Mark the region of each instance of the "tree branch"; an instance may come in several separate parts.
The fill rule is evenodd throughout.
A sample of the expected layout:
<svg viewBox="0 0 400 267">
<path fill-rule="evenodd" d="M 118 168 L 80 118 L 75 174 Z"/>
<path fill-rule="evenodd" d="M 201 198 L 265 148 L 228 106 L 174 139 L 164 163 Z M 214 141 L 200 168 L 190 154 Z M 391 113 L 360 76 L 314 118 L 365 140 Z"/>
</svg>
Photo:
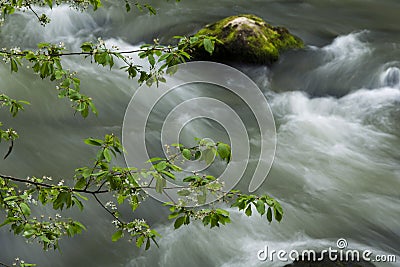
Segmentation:
<svg viewBox="0 0 400 267">
<path fill-rule="evenodd" d="M 120 54 L 130 54 L 143 52 L 152 51 L 158 51 L 171 52 L 171 47 L 160 48 L 154 47 L 156 48 L 130 50 L 118 52 L 108 51 L 108 53 L 113 55 Z M 71 56 L 75 56 L 75 55 L 79 56 L 83 55 L 87 55 L 87 56 L 97 54 L 92 51 L 90 52 L 74 52 L 60 53 L 56 53 L 44 54 L 51 57 Z M 24 53 L 14 53 L 6 51 L 1 51 L 0 53 L 2 53 L 11 56 L 25 56 L 28 54 Z"/>
<path fill-rule="evenodd" d="M 3 159 L 5 159 L 9 156 L 12 151 L 14 144 L 13 140 L 11 138 L 11 141 L 7 152 Z"/>
<path fill-rule="evenodd" d="M 8 267 L 12 267 L 11 266 L 4 263 L 0 262 L 0 266 Z"/>
<path fill-rule="evenodd" d="M 57 186 L 49 184 L 38 182 L 31 181 L 24 179 L 6 175 L 0 174 L 0 178 L 1 178 L 17 182 L 31 184 L 36 186 L 40 186 L 48 188 L 53 188 L 57 187 Z M 81 189 L 71 188 L 69 188 L 70 191 L 75 192 L 91 194 L 101 194 L 111 192 L 108 190 L 103 190 L 99 191 L 99 190 L 94 191 Z"/>
<path fill-rule="evenodd" d="M 100 200 L 97 196 L 95 192 L 92 193 L 92 194 L 95 199 L 101 207 L 115 219 L 122 225 L 125 224 L 116 216 L 115 215 L 115 214 L 106 207 L 105 206 Z"/>
<path fill-rule="evenodd" d="M 31 6 L 32 5 L 28 5 L 28 7 L 33 13 L 37 18 L 40 22 L 40 17 L 39 16 L 34 10 Z"/>
</svg>

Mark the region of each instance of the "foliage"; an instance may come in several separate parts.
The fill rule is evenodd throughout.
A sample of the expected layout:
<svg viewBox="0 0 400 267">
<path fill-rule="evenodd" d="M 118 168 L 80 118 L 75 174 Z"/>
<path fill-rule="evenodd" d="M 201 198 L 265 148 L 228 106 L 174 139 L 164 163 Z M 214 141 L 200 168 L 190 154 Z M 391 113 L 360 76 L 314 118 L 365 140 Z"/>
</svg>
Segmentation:
<svg viewBox="0 0 400 267">
<path fill-rule="evenodd" d="M 62 217 L 63 210 L 75 208 L 83 210 L 89 197 L 93 198 L 111 218 L 116 229 L 111 238 L 113 242 L 125 237 L 136 242 L 137 247 L 149 248 L 152 242 L 158 246 L 157 240 L 160 236 L 144 219 L 138 218 L 126 222 L 119 209 L 120 205 L 129 204 L 132 214 L 147 197 L 146 190 L 152 189 L 167 196 L 169 190 L 178 189 L 181 197 L 177 203 L 172 201 L 166 204 L 170 211 L 169 219 L 174 220 L 174 227 L 178 228 L 196 220 L 211 228 L 232 222 L 228 210 L 210 205 L 200 208 L 210 195 L 218 197 L 233 207 L 243 211 L 248 216 L 252 216 L 253 208 L 269 222 L 282 220 L 283 211 L 278 202 L 269 196 L 248 195 L 236 190 L 225 192 L 222 183 L 215 176 L 194 172 L 182 180 L 184 185 L 166 189 L 166 179 L 175 180 L 177 175 L 183 173 L 179 163 L 183 160 L 204 160 L 208 165 L 217 159 L 229 163 L 231 159 L 231 150 L 228 144 L 211 142 L 205 139 L 198 139 L 195 147 L 186 147 L 181 144 L 171 144 L 172 153 L 165 158 L 154 158 L 150 160 L 152 167 L 144 170 L 113 165 L 113 158 L 121 156 L 124 152 L 121 142 L 114 134 L 108 134 L 103 139 L 87 138 L 85 144 L 99 148 L 92 165 L 77 168 L 73 177 L 68 177 L 58 182 L 53 182 L 51 176 L 19 178 L 0 173 L 0 208 L 5 214 L 5 219 L 0 226 L 8 226 L 16 235 L 20 235 L 31 241 L 35 240 L 42 245 L 43 249 L 58 249 L 60 239 L 65 236 L 70 237 L 80 233 L 86 229 L 83 224 L 71 218 Z M 117 60 L 124 64 L 121 69 L 127 73 L 129 78 L 137 77 L 139 83 L 151 84 L 165 82 L 165 74 L 173 74 L 174 65 L 192 59 L 190 54 L 193 49 L 203 48 L 209 53 L 213 52 L 215 43 L 221 42 L 215 38 L 205 35 L 199 35 L 194 37 L 176 36 L 177 45 L 162 45 L 156 40 L 151 44 L 142 45 L 139 50 L 121 51 L 116 47 L 109 47 L 100 39 L 96 42 L 88 41 L 81 44 L 81 51 L 70 52 L 61 44 L 39 43 L 37 50 L 22 50 L 18 48 L 3 49 L 0 55 L 10 66 L 11 72 L 18 72 L 21 65 L 28 65 L 40 78 L 58 82 L 57 88 L 59 98 L 66 98 L 71 101 L 73 109 L 86 119 L 90 112 L 97 114 L 96 108 L 91 98 L 81 92 L 80 81 L 76 73 L 63 68 L 62 58 L 68 56 L 82 56 L 104 67 L 113 68 Z M 44 15 L 36 14 L 32 6 L 37 5 L 50 7 L 66 3 L 73 7 L 84 10 L 91 6 L 95 10 L 103 6 L 100 0 L 63 1 L 59 0 L 10 0 L 1 2 L 1 10 L 3 19 L 18 10 L 29 10 L 34 12 L 40 23 L 45 24 L 50 20 Z M 0 108 L 7 108 L 13 118 L 30 103 L 20 100 L 15 100 L 3 94 L 0 97 Z M 0 141 L 9 142 L 9 148 L 4 158 L 11 153 L 14 142 L 19 136 L 13 128 L 0 128 Z M 147 9 L 152 15 L 156 13 L 155 9 L 149 5 L 136 2 L 132 3 L 125 1 L 126 11 L 130 11 L 132 6 L 139 10 Z M 129 55 L 137 53 L 140 58 L 148 60 L 151 68 L 147 69 L 133 61 Z M 43 207 L 49 207 L 58 213 L 51 217 L 44 217 L 40 212 Z M 104 203 L 100 200 L 99 195 L 113 196 L 114 201 Z M 19 266 L 34 266 L 18 259 Z"/>
<path fill-rule="evenodd" d="M 8 107 L 11 114 L 14 118 L 18 113 L 19 111 L 24 109 L 24 105 L 29 104 L 29 102 L 23 101 L 19 101 L 12 99 L 4 94 L 0 94 L 0 108 L 4 107 Z M 2 140 L 9 142 L 9 148 L 7 152 L 4 157 L 5 160 L 7 157 L 11 152 L 13 147 L 13 141 L 19 137 L 17 133 L 14 129 L 10 128 L 4 130 L 0 128 L 0 144 Z M 3 125 L 0 121 L 0 127 L 4 126 Z"/>
<path fill-rule="evenodd" d="M 146 241 L 146 250 L 150 245 L 150 239 L 157 244 L 155 238 L 160 235 L 148 225 L 144 219 L 138 219 L 128 222 L 124 221 L 118 209 L 125 202 L 129 204 L 133 213 L 138 208 L 140 204 L 147 196 L 146 189 L 155 189 L 158 193 L 168 195 L 168 190 L 179 189 L 179 193 L 182 197 L 178 203 L 172 202 L 167 203 L 171 212 L 169 219 L 175 219 L 175 228 L 179 228 L 183 224 L 189 224 L 191 219 L 200 220 L 207 226 L 213 227 L 230 222 L 229 212 L 218 208 L 204 209 L 187 207 L 188 202 L 195 199 L 196 204 L 205 204 L 207 194 L 221 195 L 225 201 L 232 202 L 231 206 L 245 211 L 246 215 L 251 216 L 251 205 L 255 206 L 260 215 L 265 215 L 265 206 L 268 205 L 267 221 L 272 222 L 271 206 L 274 210 L 275 219 L 280 221 L 282 217 L 282 210 L 278 202 L 268 196 L 245 195 L 238 191 L 224 192 L 222 184 L 213 176 L 199 173 L 195 173 L 182 179 L 186 185 L 166 188 L 165 179 L 175 179 L 176 174 L 182 172 L 182 168 L 175 163 L 183 158 L 189 158 L 205 151 L 212 151 L 213 160 L 216 155 L 221 159 L 228 162 L 230 158 L 230 150 L 228 144 L 199 141 L 195 147 L 187 148 L 180 144 L 176 146 L 178 150 L 167 158 L 153 158 L 149 160 L 154 164 L 150 169 L 125 168 L 112 165 L 112 158 L 122 153 L 123 149 L 117 137 L 111 134 L 102 139 L 87 138 L 85 144 L 98 147 L 95 160 L 91 166 L 86 166 L 76 169 L 73 179 L 74 185 L 65 185 L 63 180 L 55 184 L 50 177 L 29 177 L 25 179 L 4 175 L 0 175 L 0 203 L 6 212 L 6 219 L 1 226 L 10 225 L 15 234 L 20 234 L 28 239 L 35 239 L 42 244 L 44 249 L 57 248 L 59 239 L 64 235 L 72 236 L 86 229 L 82 224 L 69 218 L 64 218 L 58 214 L 53 218 L 46 218 L 42 215 L 33 215 L 32 206 L 49 205 L 56 211 L 76 207 L 83 211 L 87 196 L 92 196 L 104 210 L 113 217 L 113 224 L 118 228 L 112 238 L 113 242 L 126 235 L 135 240 L 139 248 Z M 115 202 L 104 203 L 99 200 L 98 195 L 112 193 Z M 26 185 L 26 189 L 21 191 L 17 183 L 22 183 Z M 154 187 L 149 180 L 156 180 Z"/>
</svg>

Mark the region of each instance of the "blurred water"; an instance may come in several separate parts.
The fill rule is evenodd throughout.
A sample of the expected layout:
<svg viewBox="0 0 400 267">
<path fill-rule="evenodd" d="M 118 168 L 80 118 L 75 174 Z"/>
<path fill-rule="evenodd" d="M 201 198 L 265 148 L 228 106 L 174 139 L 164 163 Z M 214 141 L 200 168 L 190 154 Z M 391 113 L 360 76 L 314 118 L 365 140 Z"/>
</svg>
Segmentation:
<svg viewBox="0 0 400 267">
<path fill-rule="evenodd" d="M 400 58 L 399 17 L 400 3 L 394 0 L 346 1 L 259 1 L 208 0 L 204 1 L 184 1 L 180 3 L 153 1 L 159 9 L 159 16 L 137 13 L 121 14 L 122 6 L 112 4 L 95 14 L 80 13 L 65 7 L 58 7 L 49 12 L 53 22 L 45 28 L 41 27 L 30 13 L 19 13 L 2 29 L 0 43 L 4 47 L 18 42 L 22 48 L 30 48 L 40 41 L 65 42 L 70 49 L 78 49 L 81 42 L 103 36 L 107 43 L 129 49 L 158 37 L 163 42 L 170 42 L 173 35 L 190 34 L 203 25 L 228 15 L 253 12 L 271 23 L 285 26 L 305 40 L 307 47 L 303 51 L 288 52 L 272 67 L 237 66 L 256 82 L 269 100 L 277 124 L 278 144 L 276 158 L 267 180 L 258 193 L 268 193 L 280 200 L 286 213 L 283 222 L 270 224 L 257 216 L 248 218 L 232 210 L 233 223 L 221 229 L 207 230 L 197 223 L 176 231 L 165 218 L 166 212 L 154 201 L 149 200 L 137 214 L 149 219 L 163 235 L 159 248 L 151 248 L 149 252 L 138 251 L 134 245 L 121 242 L 114 244 L 109 240 L 113 229 L 105 214 L 91 201 L 83 213 L 71 213 L 85 223 L 89 230 L 81 236 L 61 242 L 62 252 L 43 252 L 34 244 L 25 244 L 22 238 L 14 238 L 5 228 L 0 231 L 0 254 L 2 261 L 10 261 L 17 256 L 44 266 L 265 266 L 257 260 L 256 252 L 267 245 L 272 249 L 324 249 L 335 244 L 338 238 L 347 237 L 351 248 L 370 249 L 376 253 L 400 254 L 400 216 L 398 211 L 400 202 L 399 132 L 400 128 Z M 135 81 L 128 80 L 123 72 L 98 67 L 80 58 L 73 58 L 66 61 L 68 68 L 78 71 L 84 92 L 93 98 L 100 112 L 99 117 L 91 116 L 85 120 L 74 114 L 66 100 L 58 100 L 52 83 L 40 80 L 28 70 L 23 69 L 17 74 L 10 75 L 9 66 L 0 66 L 0 90 L 15 98 L 29 100 L 32 104 L 14 120 L 2 112 L 1 121 L 16 128 L 21 136 L 9 158 L 0 162 L 0 172 L 23 177 L 27 175 L 51 175 L 57 178 L 71 175 L 74 168 L 87 164 L 95 154 L 80 141 L 89 136 L 100 137 L 109 131 L 120 135 L 124 111 L 137 85 Z M 197 94 L 186 91 L 179 96 L 184 99 Z M 246 189 L 246 178 L 238 188 Z M 210 136 L 221 136 L 219 132 L 209 132 Z M 267 266 L 284 266 L 276 262 Z M 0 152 L 7 148 L 2 143 Z"/>
</svg>

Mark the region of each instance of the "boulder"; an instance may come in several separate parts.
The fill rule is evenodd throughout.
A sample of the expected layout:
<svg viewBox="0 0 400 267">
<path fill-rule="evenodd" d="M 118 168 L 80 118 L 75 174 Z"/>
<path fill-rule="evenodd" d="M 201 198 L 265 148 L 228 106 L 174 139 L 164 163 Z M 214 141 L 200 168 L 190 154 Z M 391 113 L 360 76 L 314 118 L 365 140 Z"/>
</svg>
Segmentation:
<svg viewBox="0 0 400 267">
<path fill-rule="evenodd" d="M 209 60 L 223 62 L 239 62 L 248 63 L 271 64 L 278 60 L 281 53 L 289 49 L 304 48 L 304 42 L 299 38 L 291 34 L 286 28 L 273 26 L 267 23 L 262 19 L 254 15 L 240 15 L 228 17 L 212 24 L 207 25 L 196 33 L 195 36 L 203 35 L 216 36 L 223 44 L 216 43 L 214 53 L 211 55 L 203 49 L 196 49 L 193 54 L 196 60 Z"/>
</svg>

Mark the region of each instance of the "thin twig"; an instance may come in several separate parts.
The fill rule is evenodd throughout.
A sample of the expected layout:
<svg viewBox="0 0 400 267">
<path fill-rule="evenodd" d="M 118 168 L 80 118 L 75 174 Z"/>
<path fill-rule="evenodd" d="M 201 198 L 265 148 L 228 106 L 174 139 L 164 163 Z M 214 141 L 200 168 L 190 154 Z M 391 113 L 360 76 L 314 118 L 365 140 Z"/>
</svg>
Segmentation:
<svg viewBox="0 0 400 267">
<path fill-rule="evenodd" d="M 107 213 L 108 213 L 120 223 L 123 225 L 124 224 L 119 218 L 115 216 L 115 214 L 105 207 L 105 206 L 100 200 L 97 196 L 96 193 L 92 193 L 92 195 L 93 195 L 95 199 L 103 209 L 107 211 Z"/>
<path fill-rule="evenodd" d="M 164 194 L 168 197 L 170 201 L 176 205 L 176 203 L 167 193 L 163 188 L 163 190 Z"/>
<path fill-rule="evenodd" d="M 37 186 L 40 186 L 48 188 L 53 188 L 57 187 L 57 186 L 44 183 L 31 181 L 24 179 L 19 178 L 11 176 L 0 174 L 0 178 L 1 178 L 17 182 L 25 183 L 30 184 Z M 74 188 L 70 188 L 67 190 L 74 192 L 84 193 L 91 194 L 99 194 L 111 192 L 108 190 L 95 191 L 79 189 Z"/>
<path fill-rule="evenodd" d="M 11 141 L 7 152 L 3 159 L 5 159 L 9 156 L 12 151 L 14 144 L 13 140 L 11 138 Z"/>
<path fill-rule="evenodd" d="M 1 262 L 0 261 L 0 266 L 8 267 L 12 267 L 9 265 L 5 264 Z"/>
<path fill-rule="evenodd" d="M 95 193 L 100 192 L 102 187 L 109 181 L 107 180 L 103 181 L 103 182 L 95 192 Z"/>
<path fill-rule="evenodd" d="M 39 16 L 29 4 L 28 7 L 31 11 L 32 11 L 39 21 L 40 21 L 40 17 Z"/>
<path fill-rule="evenodd" d="M 168 52 L 172 50 L 169 48 L 152 48 L 150 49 L 141 49 L 125 51 L 118 52 L 114 52 L 108 51 L 108 53 L 113 55 L 120 54 L 130 54 L 142 52 L 153 51 L 166 51 Z M 92 55 L 96 54 L 93 51 L 89 52 L 76 52 L 58 53 L 44 54 L 44 55 L 52 57 L 68 56 L 83 55 Z M 26 56 L 26 53 L 14 53 L 6 51 L 1 51 L 0 53 L 1 53 L 13 56 Z"/>
</svg>

